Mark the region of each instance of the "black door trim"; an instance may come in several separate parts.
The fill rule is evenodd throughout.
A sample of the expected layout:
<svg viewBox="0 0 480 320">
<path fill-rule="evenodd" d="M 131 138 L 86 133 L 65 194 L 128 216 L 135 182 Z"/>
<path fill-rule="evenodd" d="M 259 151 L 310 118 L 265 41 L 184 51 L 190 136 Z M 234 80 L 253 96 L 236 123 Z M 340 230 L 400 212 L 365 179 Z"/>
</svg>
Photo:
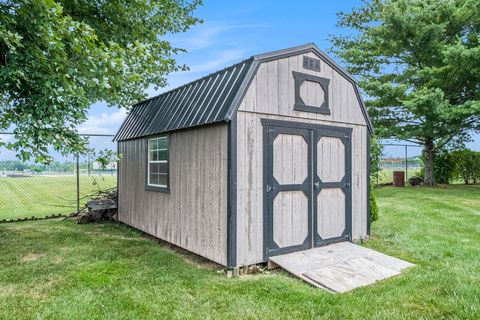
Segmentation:
<svg viewBox="0 0 480 320">
<path fill-rule="evenodd" d="M 261 122 L 264 127 L 269 125 L 273 126 L 304 129 L 312 129 L 314 130 L 318 129 L 322 131 L 328 133 L 326 135 L 331 132 L 334 133 L 340 130 L 344 130 L 342 131 L 350 133 L 354 130 L 352 128 L 346 127 L 334 126 L 311 123 L 289 121 L 272 119 L 268 119 L 262 118 Z"/>
<path fill-rule="evenodd" d="M 263 136 L 264 140 L 264 150 L 263 154 L 264 160 L 264 186 L 263 190 L 264 200 L 263 206 L 264 229 L 264 234 L 263 238 L 264 242 L 263 249 L 264 259 L 267 260 L 269 256 L 288 253 L 311 248 L 313 242 L 312 229 L 313 218 L 312 197 L 312 175 L 311 170 L 313 158 L 308 155 L 308 174 L 304 181 L 300 184 L 280 184 L 273 175 L 273 142 L 279 134 L 289 134 L 302 136 L 308 147 L 308 154 L 312 155 L 312 146 L 313 132 L 308 128 L 295 128 L 284 126 L 268 125 L 264 125 Z M 308 233 L 303 243 L 292 246 L 280 248 L 273 238 L 273 201 L 278 194 L 283 191 L 303 191 L 308 200 Z"/>
<path fill-rule="evenodd" d="M 263 130 L 263 216 L 263 249 L 264 261 L 267 261 L 269 256 L 288 253 L 307 249 L 313 246 L 324 245 L 340 241 L 351 240 L 352 213 L 351 182 L 351 138 L 352 128 L 331 126 L 309 123 L 268 119 L 261 119 Z M 270 207 L 273 202 L 274 196 L 271 200 L 269 192 L 278 194 L 279 190 L 288 190 L 301 185 L 279 185 L 277 181 L 273 178 L 273 151 L 273 144 L 274 138 L 278 133 L 274 133 L 275 130 L 271 131 L 274 127 L 281 128 L 281 133 L 287 133 L 298 134 L 304 130 L 312 130 L 311 134 L 313 141 L 307 143 L 310 156 L 308 162 L 308 167 L 311 169 L 308 176 L 303 185 L 304 187 L 308 181 L 310 188 L 302 188 L 309 200 L 309 208 L 308 235 L 303 244 L 284 248 L 280 248 L 273 242 L 273 224 L 271 220 L 272 211 Z M 346 228 L 341 237 L 333 238 L 324 240 L 319 237 L 316 229 L 317 221 L 317 197 L 322 188 L 330 188 L 341 188 L 346 196 Z M 345 146 L 345 175 L 341 182 L 323 183 L 319 180 L 317 169 L 317 155 L 316 149 L 319 138 L 318 136 L 327 136 L 340 137 Z M 313 190 L 313 182 L 320 182 L 320 188 Z M 275 189 L 268 191 L 266 186 L 273 186 Z"/>
<path fill-rule="evenodd" d="M 313 173 L 314 184 L 318 185 L 318 188 L 314 188 L 313 192 L 314 232 L 313 231 L 314 247 L 316 247 L 342 241 L 351 241 L 352 237 L 352 219 L 351 168 L 351 136 L 352 128 L 340 128 L 324 130 L 320 129 L 314 132 L 313 148 L 315 151 L 313 154 Z M 327 188 L 334 188 L 341 189 L 345 196 L 345 228 L 339 237 L 324 239 L 318 234 L 317 224 L 318 222 L 318 197 L 321 191 Z M 317 164 L 318 164 L 317 149 L 318 143 L 322 137 L 330 137 L 339 138 L 344 145 L 345 173 L 341 180 L 337 182 L 323 182 L 318 175 Z"/>
</svg>

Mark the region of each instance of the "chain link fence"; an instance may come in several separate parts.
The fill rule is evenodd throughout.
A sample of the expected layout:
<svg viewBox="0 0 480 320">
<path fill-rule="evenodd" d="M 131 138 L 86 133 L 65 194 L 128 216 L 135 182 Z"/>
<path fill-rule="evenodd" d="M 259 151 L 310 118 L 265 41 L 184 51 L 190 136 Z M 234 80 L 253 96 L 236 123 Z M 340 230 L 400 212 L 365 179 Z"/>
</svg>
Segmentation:
<svg viewBox="0 0 480 320">
<path fill-rule="evenodd" d="M 422 151 L 423 146 L 420 145 L 392 143 L 382 143 L 383 148 L 383 152 L 380 163 L 381 170 L 376 177 L 376 184 L 385 184 L 392 183 L 393 179 L 393 171 L 404 171 L 405 173 L 406 180 L 413 176 L 419 176 L 423 166 L 421 159 Z"/>
<path fill-rule="evenodd" d="M 0 148 L 0 222 L 16 220 L 45 218 L 54 216 L 65 215 L 75 212 L 88 200 L 89 196 L 100 190 L 106 190 L 117 186 L 117 166 L 115 162 L 110 163 L 104 168 L 96 161 L 88 156 L 63 156 L 52 151 L 51 155 L 55 160 L 48 165 L 44 165 L 32 162 L 22 162 L 16 158 L 15 153 L 4 148 Z M 90 148 L 97 150 L 106 149 L 116 151 L 116 143 L 112 142 L 113 135 L 107 135 L 87 134 Z M 14 140 L 14 136 L 10 134 L 0 134 L 0 139 L 5 142 Z"/>
<path fill-rule="evenodd" d="M 117 162 L 111 162 L 105 169 L 94 159 L 87 156 L 62 156 L 53 152 L 51 154 L 55 161 L 48 165 L 43 165 L 32 162 L 23 162 L 17 159 L 14 152 L 0 148 L 0 222 L 65 215 L 78 211 L 78 208 L 84 205 L 91 195 L 99 191 L 104 191 L 117 186 Z M 406 179 L 419 174 L 422 167 L 421 158 L 422 146 L 407 144 L 383 143 L 383 153 L 381 161 L 381 169 L 376 178 L 376 184 L 383 184 L 391 183 L 393 179 L 393 171 L 406 171 Z M 113 135 L 85 134 L 88 138 L 90 148 L 97 150 L 102 150 L 106 149 L 116 151 L 117 145 L 112 141 Z M 13 141 L 14 135 L 0 133 L 0 139 L 6 142 Z"/>
</svg>

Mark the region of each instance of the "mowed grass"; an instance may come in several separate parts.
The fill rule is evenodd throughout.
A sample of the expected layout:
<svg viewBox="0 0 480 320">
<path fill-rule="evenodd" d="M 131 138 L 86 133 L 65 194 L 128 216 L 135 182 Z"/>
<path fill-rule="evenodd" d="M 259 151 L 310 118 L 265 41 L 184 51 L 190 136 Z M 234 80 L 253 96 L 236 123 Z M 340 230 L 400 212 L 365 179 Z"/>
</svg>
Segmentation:
<svg viewBox="0 0 480 320">
<path fill-rule="evenodd" d="M 401 169 L 383 169 L 379 172 L 378 177 L 375 182 L 377 184 L 391 184 L 393 181 L 393 172 L 396 171 L 405 171 L 404 167 Z M 409 184 L 408 179 L 414 176 L 419 176 L 420 173 L 420 169 L 417 169 L 409 168 L 405 178 L 405 185 L 408 186 Z M 452 184 L 464 184 L 464 180 L 457 178 L 456 178 L 449 182 Z"/>
<path fill-rule="evenodd" d="M 16 177 L 17 178 L 6 177 L 0 177 L 0 220 L 5 219 L 13 219 L 31 217 L 43 217 L 54 214 L 68 214 L 76 211 L 76 175 L 52 175 L 48 176 Z M 80 175 L 80 196 L 82 197 L 90 194 L 100 188 L 102 190 L 116 186 L 117 179 L 115 175 L 106 174 L 102 175 Z M 82 205 L 86 199 L 82 199 Z"/>
<path fill-rule="evenodd" d="M 393 182 L 393 172 L 396 171 L 405 171 L 405 169 L 383 169 L 379 172 L 377 182 L 378 180 L 378 184 L 382 184 L 391 183 Z M 409 167 L 407 176 L 405 178 L 405 183 L 408 184 L 408 179 L 412 177 L 413 176 L 418 176 L 420 169 L 416 169 L 410 168 Z"/>
<path fill-rule="evenodd" d="M 445 189 L 412 188 L 398 189 L 387 187 L 376 190 L 381 211 L 379 220 L 372 225 L 372 238 L 363 245 L 412 262 L 417 265 L 401 275 L 346 294 L 332 294 L 313 288 L 281 271 L 230 279 L 217 273 L 218 267 L 212 267 L 191 255 L 180 253 L 125 226 L 111 223 L 101 224 L 77 225 L 72 221 L 40 221 L 5 224 L 0 224 L 0 318 L 11 319 L 268 319 L 480 319 L 480 186 L 453 186 Z"/>
</svg>

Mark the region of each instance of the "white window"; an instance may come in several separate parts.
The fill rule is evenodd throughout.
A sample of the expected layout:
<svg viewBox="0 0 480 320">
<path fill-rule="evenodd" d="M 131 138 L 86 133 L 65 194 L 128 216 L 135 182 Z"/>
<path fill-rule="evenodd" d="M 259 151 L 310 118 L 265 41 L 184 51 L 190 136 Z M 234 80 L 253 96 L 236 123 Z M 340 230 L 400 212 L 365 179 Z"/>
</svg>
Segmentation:
<svg viewBox="0 0 480 320">
<path fill-rule="evenodd" d="M 168 151 L 168 137 L 167 135 L 159 137 L 153 138 L 148 140 L 148 160 L 147 185 L 150 186 L 165 188 L 168 188 L 169 182 L 169 174 Z"/>
</svg>

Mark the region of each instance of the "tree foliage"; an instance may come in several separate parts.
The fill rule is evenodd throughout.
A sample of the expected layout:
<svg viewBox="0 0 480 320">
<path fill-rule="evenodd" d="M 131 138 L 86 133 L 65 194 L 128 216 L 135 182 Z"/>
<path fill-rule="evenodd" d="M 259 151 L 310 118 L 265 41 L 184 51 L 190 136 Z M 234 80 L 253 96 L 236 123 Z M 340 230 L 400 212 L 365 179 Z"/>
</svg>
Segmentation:
<svg viewBox="0 0 480 320">
<path fill-rule="evenodd" d="M 165 77 L 170 72 L 186 68 L 176 64 L 173 55 L 183 50 L 174 47 L 163 38 L 167 34 L 181 32 L 200 21 L 192 14 L 201 1 L 169 0 L 150 1 L 138 0 L 1 0 L 0 8 L 0 130 L 13 130 L 16 138 L 15 143 L 7 143 L 7 147 L 18 152 L 22 160 L 27 160 L 32 156 L 38 161 L 44 162 L 49 160 L 48 145 L 63 153 L 86 152 L 86 141 L 77 135 L 76 127 L 86 119 L 89 106 L 97 101 L 105 101 L 109 106 L 128 107 L 145 97 L 145 89 L 151 85 L 158 87 L 165 86 Z"/>
<path fill-rule="evenodd" d="M 338 26 L 355 30 L 353 35 L 332 37 L 334 52 L 344 59 L 350 72 L 359 76 L 360 84 L 368 98 L 366 103 L 375 126 L 376 132 L 382 138 L 392 137 L 424 144 L 426 152 L 426 183 L 433 183 L 434 152 L 454 138 L 467 137 L 474 131 L 480 130 L 480 2 L 476 0 L 373 0 L 364 2 L 363 6 L 348 13 L 340 13 Z"/>
<path fill-rule="evenodd" d="M 370 177 L 371 185 L 374 185 L 379 173 L 382 169 L 381 167 L 381 163 L 383 152 L 384 147 L 376 136 L 372 136 L 370 140 Z"/>
<path fill-rule="evenodd" d="M 446 184 L 450 183 L 453 178 L 455 166 L 454 160 L 450 152 L 443 148 L 436 151 L 435 168 L 434 172 L 435 176 L 435 181 L 438 183 Z"/>
<path fill-rule="evenodd" d="M 474 183 L 480 182 L 480 152 L 477 152 L 466 149 L 461 150 L 456 150 L 451 153 L 452 160 L 454 164 L 453 177 L 463 180 L 465 184 Z"/>
</svg>

